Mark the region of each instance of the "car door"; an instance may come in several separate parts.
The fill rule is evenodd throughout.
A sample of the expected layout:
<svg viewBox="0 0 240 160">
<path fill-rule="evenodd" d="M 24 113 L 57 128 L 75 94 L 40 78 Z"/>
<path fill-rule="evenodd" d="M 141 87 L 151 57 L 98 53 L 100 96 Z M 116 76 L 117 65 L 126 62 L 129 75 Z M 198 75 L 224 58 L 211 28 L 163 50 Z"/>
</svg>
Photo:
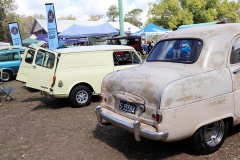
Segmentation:
<svg viewBox="0 0 240 160">
<path fill-rule="evenodd" d="M 35 52 L 35 49 L 31 48 L 26 48 L 24 54 L 20 57 L 22 58 L 18 73 L 16 78 L 18 81 L 27 82 L 28 76 L 29 76 L 29 72 L 30 72 L 34 56 Z"/>
<path fill-rule="evenodd" d="M 113 53 L 114 67 L 114 71 L 115 71 L 128 68 L 139 66 L 142 62 L 142 59 L 141 58 L 135 51 L 131 50 L 129 51 L 121 51 L 115 52 Z"/>
<path fill-rule="evenodd" d="M 40 48 L 42 47 L 37 47 L 36 50 L 31 67 L 27 81 L 26 86 L 40 90 L 47 92 L 49 92 L 52 86 L 53 82 L 53 78 L 55 74 L 55 70 L 56 68 L 58 57 L 58 53 L 46 49 Z"/>
<path fill-rule="evenodd" d="M 237 36 L 234 40 L 232 45 L 230 58 L 228 63 L 228 67 L 231 73 L 232 79 L 232 84 L 234 99 L 235 111 L 235 115 L 236 117 L 240 117 L 240 36 Z"/>
</svg>

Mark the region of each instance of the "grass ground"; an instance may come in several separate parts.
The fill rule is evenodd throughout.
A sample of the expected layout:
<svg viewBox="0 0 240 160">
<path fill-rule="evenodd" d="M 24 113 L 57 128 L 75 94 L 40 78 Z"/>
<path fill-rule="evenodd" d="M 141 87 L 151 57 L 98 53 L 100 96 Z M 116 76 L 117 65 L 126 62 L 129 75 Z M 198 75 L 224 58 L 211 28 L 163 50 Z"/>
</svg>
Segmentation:
<svg viewBox="0 0 240 160">
<path fill-rule="evenodd" d="M 240 126 L 230 129 L 229 134 L 225 142 L 218 152 L 208 155 L 200 155 L 191 148 L 187 140 L 169 143 L 148 140 L 143 138 L 141 142 L 135 142 L 133 134 L 113 125 L 99 127 L 94 111 L 95 108 L 99 103 L 96 96 L 90 106 L 79 108 L 73 108 L 67 99 L 57 99 L 40 95 L 39 91 L 22 86 L 22 83 L 13 80 L 4 84 L 6 88 L 12 87 L 16 89 L 14 96 L 18 101 L 17 102 L 11 101 L 8 104 L 4 103 L 0 108 L 0 159 L 25 159 L 29 160 L 36 159 L 94 159 L 114 160 L 117 159 L 202 159 L 240 159 Z"/>
</svg>

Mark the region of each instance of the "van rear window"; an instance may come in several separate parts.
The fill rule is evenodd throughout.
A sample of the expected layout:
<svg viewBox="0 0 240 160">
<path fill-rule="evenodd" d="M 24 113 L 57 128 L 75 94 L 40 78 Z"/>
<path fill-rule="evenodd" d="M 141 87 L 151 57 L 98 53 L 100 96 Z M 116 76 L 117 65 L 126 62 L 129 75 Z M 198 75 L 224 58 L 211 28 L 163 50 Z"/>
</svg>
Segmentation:
<svg viewBox="0 0 240 160">
<path fill-rule="evenodd" d="M 51 69 L 53 68 L 55 59 L 55 55 L 46 51 L 42 50 L 38 50 L 36 59 L 35 63 L 40 66 L 41 66 Z"/>
</svg>

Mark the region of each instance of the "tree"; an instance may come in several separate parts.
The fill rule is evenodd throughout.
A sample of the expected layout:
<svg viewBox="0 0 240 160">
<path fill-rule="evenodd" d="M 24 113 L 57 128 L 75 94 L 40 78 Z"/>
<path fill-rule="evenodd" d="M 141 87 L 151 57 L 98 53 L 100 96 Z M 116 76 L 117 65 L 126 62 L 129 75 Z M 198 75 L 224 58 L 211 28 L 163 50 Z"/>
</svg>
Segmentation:
<svg viewBox="0 0 240 160">
<path fill-rule="evenodd" d="M 103 19 L 103 15 L 97 14 L 99 15 L 93 15 L 89 16 L 88 22 L 89 21 L 97 21 L 101 19 L 102 17 Z"/>
<path fill-rule="evenodd" d="M 14 0 L 0 0 L 0 41 L 4 41 L 9 42 L 8 36 L 10 33 L 8 28 L 8 24 L 6 25 L 7 22 L 6 17 L 7 19 L 7 14 L 12 12 L 17 9 L 18 6 L 15 3 L 14 5 Z"/>
<path fill-rule="evenodd" d="M 23 39 L 25 39 L 31 36 L 31 33 L 30 33 L 34 23 L 35 19 L 46 19 L 46 17 L 44 15 L 40 14 L 36 14 L 32 15 L 29 16 L 21 15 L 19 17 L 19 22 L 18 22 L 20 30 L 22 40 Z"/>
<path fill-rule="evenodd" d="M 150 8 L 148 12 L 148 19 L 146 25 L 150 22 L 168 29 L 177 29 L 178 26 L 188 24 L 209 22 L 221 20 L 224 18 L 228 20 L 228 22 L 239 22 L 239 14 L 240 4 L 233 1 L 228 2 L 228 0 L 159 0 L 158 3 L 149 3 Z"/>
<path fill-rule="evenodd" d="M 128 22 L 134 25 L 135 26 L 140 28 L 142 26 L 142 22 L 140 22 L 141 18 L 140 20 L 140 16 L 143 11 L 144 10 L 140 9 L 136 8 L 138 9 L 133 9 L 132 11 L 128 12 L 129 13 L 125 15 L 124 21 L 127 22 Z"/>
<path fill-rule="evenodd" d="M 57 19 L 59 20 L 76 20 L 77 18 L 76 17 L 72 15 L 70 15 L 63 17 L 63 16 L 59 18 Z"/>
<path fill-rule="evenodd" d="M 119 15 L 118 9 L 117 6 L 113 5 L 112 4 L 109 8 L 107 13 L 106 14 L 109 19 L 108 21 L 111 22 L 109 21 L 115 22 L 115 17 L 116 19 Z"/>
</svg>

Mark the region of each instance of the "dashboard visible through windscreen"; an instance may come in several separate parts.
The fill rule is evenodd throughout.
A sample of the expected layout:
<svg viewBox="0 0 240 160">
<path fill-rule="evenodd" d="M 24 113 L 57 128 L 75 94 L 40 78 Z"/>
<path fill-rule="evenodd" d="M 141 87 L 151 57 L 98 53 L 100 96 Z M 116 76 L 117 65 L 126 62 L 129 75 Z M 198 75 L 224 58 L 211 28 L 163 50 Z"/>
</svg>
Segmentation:
<svg viewBox="0 0 240 160">
<path fill-rule="evenodd" d="M 194 63 L 198 58 L 200 54 L 202 46 L 202 41 L 198 39 L 173 39 L 171 40 L 167 40 L 159 42 L 154 48 L 148 58 L 147 61 L 166 61 L 170 62 L 189 63 Z"/>
</svg>

